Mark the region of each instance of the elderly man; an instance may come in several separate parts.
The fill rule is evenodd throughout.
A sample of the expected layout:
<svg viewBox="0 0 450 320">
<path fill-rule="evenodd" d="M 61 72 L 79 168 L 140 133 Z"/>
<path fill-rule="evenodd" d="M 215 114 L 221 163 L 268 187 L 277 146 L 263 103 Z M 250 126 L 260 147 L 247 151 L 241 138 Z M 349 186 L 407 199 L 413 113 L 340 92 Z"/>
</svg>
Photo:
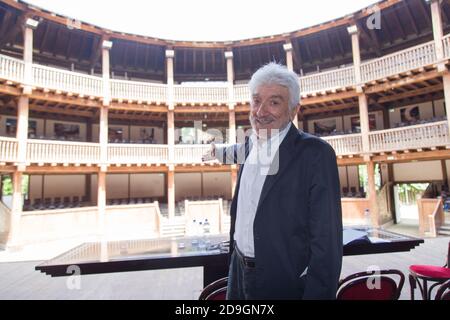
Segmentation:
<svg viewBox="0 0 450 320">
<path fill-rule="evenodd" d="M 270 63 L 257 70 L 253 75 L 249 84 L 251 94 L 250 115 L 252 134 L 244 143 L 224 148 L 213 147 L 212 155 L 224 163 L 241 163 L 237 184 L 231 207 L 230 254 L 231 252 L 227 295 L 227 299 L 335 299 L 342 262 L 342 224 L 339 180 L 335 153 L 331 146 L 321 139 L 300 131 L 291 122 L 299 108 L 300 91 L 297 74 L 278 64 Z"/>
</svg>

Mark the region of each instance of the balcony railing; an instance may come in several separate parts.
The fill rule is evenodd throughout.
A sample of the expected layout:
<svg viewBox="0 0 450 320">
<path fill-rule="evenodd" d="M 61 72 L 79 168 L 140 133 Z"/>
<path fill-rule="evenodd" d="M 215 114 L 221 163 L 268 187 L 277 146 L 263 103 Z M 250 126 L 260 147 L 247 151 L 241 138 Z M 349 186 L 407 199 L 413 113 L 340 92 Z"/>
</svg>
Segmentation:
<svg viewBox="0 0 450 320">
<path fill-rule="evenodd" d="M 226 85 L 222 87 L 202 86 L 194 86 L 174 85 L 174 99 L 176 103 L 214 103 L 212 104 L 220 103 L 224 104 L 228 102 L 228 89 Z"/>
<path fill-rule="evenodd" d="M 34 85 L 38 87 L 66 92 L 79 94 L 87 96 L 102 97 L 103 95 L 103 82 L 100 77 L 87 75 L 81 73 L 62 70 L 35 64 L 33 66 L 33 73 Z"/>
<path fill-rule="evenodd" d="M 369 133 L 370 151 L 372 153 L 450 146 L 450 138 L 447 121 L 437 122 L 377 131 Z M 108 144 L 107 155 L 109 164 L 140 165 L 163 164 L 200 164 L 202 156 L 209 151 L 210 145 L 174 145 L 174 162 L 169 162 L 169 145 Z M 99 143 L 81 142 L 72 142 L 48 140 L 34 140 L 27 140 L 27 156 L 26 161 L 30 163 L 73 164 L 101 164 L 100 147 Z M 362 154 L 362 134 L 357 134 L 323 137 L 334 149 L 337 156 L 346 156 Z M 18 161 L 18 142 L 15 138 L 0 137 L 0 162 L 9 162 L 13 163 Z"/>
<path fill-rule="evenodd" d="M 0 137 L 0 161 L 3 162 L 15 162 L 17 161 L 18 151 L 17 139 L 4 137 Z"/>
<path fill-rule="evenodd" d="M 249 88 L 247 84 L 241 84 L 239 85 L 235 85 L 234 88 L 234 100 L 237 102 L 248 102 L 250 99 L 250 92 Z"/>
<path fill-rule="evenodd" d="M 450 140 L 447 121 L 442 121 L 433 123 L 410 126 L 378 131 L 369 133 L 370 149 L 371 152 L 380 152 L 401 150 L 426 148 L 450 145 Z"/>
<path fill-rule="evenodd" d="M 141 145 L 119 144 L 108 144 L 108 162 L 111 164 L 164 164 L 168 162 L 168 145 Z"/>
<path fill-rule="evenodd" d="M 435 43 L 432 41 L 397 52 L 388 55 L 371 61 L 365 62 L 361 64 L 361 73 L 362 81 L 365 82 L 381 79 L 411 70 L 433 64 L 436 60 Z"/>
<path fill-rule="evenodd" d="M 361 81 L 365 83 L 395 75 L 436 63 L 437 59 L 435 49 L 435 42 L 431 41 L 369 61 L 363 62 L 360 69 Z M 40 65 L 33 64 L 33 85 L 37 87 L 88 96 L 103 97 L 103 78 Z M 155 84 L 144 82 L 120 80 L 110 80 L 111 98 L 147 102 L 158 102 L 163 103 L 168 101 L 168 87 L 164 84 Z M 355 70 L 354 66 L 346 67 L 304 76 L 299 78 L 302 94 L 307 94 L 331 90 L 356 85 Z M 174 85 L 174 102 L 184 104 L 196 103 L 217 104 L 228 104 L 228 89 L 227 84 L 213 86 L 209 85 Z M 5 56 L 0 54 L 0 78 L 17 82 L 24 82 L 25 65 L 23 61 Z M 234 101 L 239 102 L 249 102 L 249 92 L 247 84 L 234 85 Z M 450 34 L 443 38 L 444 54 L 446 58 L 450 58 Z"/>
<path fill-rule="evenodd" d="M 21 60 L 12 58 L 4 55 L 0 55 L 0 78 L 1 78 L 9 80 L 16 82 L 23 82 L 24 80 L 24 62 Z"/>
<path fill-rule="evenodd" d="M 336 155 L 342 156 L 347 155 L 351 155 L 360 154 L 362 151 L 362 134 L 351 134 L 347 135 L 328 137 L 322 138 L 325 140 L 332 146 L 336 153 Z"/>
<path fill-rule="evenodd" d="M 355 77 L 354 66 L 333 70 L 328 71 L 302 77 L 300 77 L 300 83 L 301 93 L 305 94 L 340 88 L 351 86 L 355 84 Z"/>
<path fill-rule="evenodd" d="M 27 145 L 27 162 L 34 163 L 53 163 L 60 164 L 58 163 L 69 164 L 97 164 L 100 160 L 100 146 L 98 143 L 76 142 L 37 140 L 28 140 Z"/>
<path fill-rule="evenodd" d="M 113 99 L 132 100 L 145 102 L 149 102 L 166 103 L 168 99 L 167 96 L 167 89 L 166 85 L 140 82 L 123 80 L 111 80 L 111 96 Z"/>
<path fill-rule="evenodd" d="M 178 164 L 197 164 L 202 163 L 202 156 L 210 150 L 210 145 L 176 145 L 174 151 L 174 162 Z"/>
</svg>

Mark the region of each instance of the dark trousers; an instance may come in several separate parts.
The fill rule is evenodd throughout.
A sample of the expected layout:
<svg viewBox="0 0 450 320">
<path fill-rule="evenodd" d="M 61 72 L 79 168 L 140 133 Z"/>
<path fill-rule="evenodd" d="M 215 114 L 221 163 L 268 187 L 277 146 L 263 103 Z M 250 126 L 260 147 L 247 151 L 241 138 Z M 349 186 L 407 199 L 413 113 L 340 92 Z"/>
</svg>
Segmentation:
<svg viewBox="0 0 450 320">
<path fill-rule="evenodd" d="M 252 258 L 245 258 L 236 246 L 231 256 L 230 266 L 229 270 L 227 292 L 226 300 L 251 300 L 255 299 L 256 285 L 256 276 L 254 258 L 252 263 Z"/>
</svg>

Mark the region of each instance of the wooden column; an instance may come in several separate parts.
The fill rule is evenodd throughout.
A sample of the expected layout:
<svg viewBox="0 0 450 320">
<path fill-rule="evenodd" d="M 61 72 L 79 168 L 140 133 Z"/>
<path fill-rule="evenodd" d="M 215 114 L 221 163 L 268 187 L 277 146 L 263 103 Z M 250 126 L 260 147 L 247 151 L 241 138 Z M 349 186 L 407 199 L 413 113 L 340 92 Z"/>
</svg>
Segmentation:
<svg viewBox="0 0 450 320">
<path fill-rule="evenodd" d="M 168 194 L 167 192 L 168 198 L 168 215 L 169 219 L 173 219 L 175 215 L 175 192 L 174 173 L 175 175 L 174 167 L 173 165 L 169 165 L 169 169 L 167 173 L 167 188 Z"/>
<path fill-rule="evenodd" d="M 17 167 L 19 171 L 25 171 L 27 159 L 26 160 L 28 132 L 29 112 L 29 100 L 28 96 L 23 95 L 18 98 L 17 130 L 16 128 L 16 138 L 18 142 L 18 160 Z"/>
<path fill-rule="evenodd" d="M 444 158 L 442 161 L 441 159 L 442 176 L 443 183 L 448 186 L 449 186 L 448 175 L 446 164 L 446 160 Z"/>
<path fill-rule="evenodd" d="M 358 29 L 356 25 L 353 25 L 347 28 L 347 30 L 351 37 L 352 47 L 353 61 L 355 73 L 355 78 L 357 86 L 357 92 L 361 92 L 362 79 L 361 75 L 361 71 L 360 67 L 361 63 L 360 49 L 359 40 L 359 34 Z"/>
<path fill-rule="evenodd" d="M 98 184 L 97 197 L 98 219 L 98 232 L 100 236 L 104 236 L 105 234 L 105 226 L 106 204 L 106 172 L 105 172 L 101 170 L 98 173 Z"/>
<path fill-rule="evenodd" d="M 19 235 L 20 231 L 20 223 L 22 212 L 23 205 L 22 188 L 22 181 L 23 173 L 19 171 L 15 171 L 12 175 L 12 181 L 13 193 L 12 197 L 11 218 L 9 226 L 9 230 L 8 237 L 6 245 L 8 247 L 15 247 L 20 245 Z"/>
<path fill-rule="evenodd" d="M 432 20 L 433 32 L 433 36 L 435 44 L 435 48 L 436 56 L 438 63 L 438 71 L 442 71 L 446 70 L 445 63 L 443 62 L 444 58 L 443 36 L 442 14 L 441 13 L 441 0 L 431 0 L 430 8 L 431 12 Z"/>
<path fill-rule="evenodd" d="M 368 183 L 368 190 L 369 206 L 371 218 L 372 226 L 375 227 L 379 227 L 379 214 L 377 202 L 377 195 L 375 181 L 375 163 L 372 161 L 370 161 L 366 163 L 367 167 Z"/>
<path fill-rule="evenodd" d="M 443 78 L 443 86 L 445 102 L 445 107 L 447 119 L 449 135 L 450 135 L 450 73 L 445 73 L 442 78 Z"/>
<path fill-rule="evenodd" d="M 112 42 L 107 40 L 103 40 L 102 47 L 102 65 L 103 87 L 103 105 L 105 106 L 109 106 L 110 104 L 111 99 L 110 84 L 110 50 L 112 47 Z"/>
<path fill-rule="evenodd" d="M 369 133 L 370 130 L 369 125 L 368 104 L 366 95 L 363 93 L 358 94 L 359 107 L 360 125 L 361 129 L 362 141 L 363 152 L 364 154 L 368 154 L 370 152 Z"/>
<path fill-rule="evenodd" d="M 286 54 L 286 63 L 287 69 L 294 72 L 293 57 L 293 50 L 292 43 L 285 43 L 283 46 L 283 48 Z M 298 115 L 297 113 L 292 121 L 297 128 L 298 128 Z"/>
<path fill-rule="evenodd" d="M 33 58 L 33 32 L 37 27 L 39 23 L 38 21 L 30 18 L 27 18 L 25 22 L 24 29 L 24 45 L 23 43 L 24 50 L 23 54 L 24 64 L 24 84 L 23 93 L 29 95 L 27 94 L 31 94 L 33 85 L 33 72 L 32 68 Z"/>
<path fill-rule="evenodd" d="M 225 55 L 227 66 L 227 72 L 228 94 L 228 101 L 229 123 L 229 127 L 228 142 L 232 144 L 236 142 L 236 126 L 235 115 L 234 82 L 234 78 L 233 55 L 233 51 L 225 51 Z"/>
<path fill-rule="evenodd" d="M 167 132 L 168 156 L 169 164 L 173 164 L 174 160 L 174 153 L 175 135 L 174 112 L 174 71 L 173 64 L 174 54 L 174 50 L 166 50 L 166 56 L 167 78 L 168 102 L 167 125 Z"/>
</svg>

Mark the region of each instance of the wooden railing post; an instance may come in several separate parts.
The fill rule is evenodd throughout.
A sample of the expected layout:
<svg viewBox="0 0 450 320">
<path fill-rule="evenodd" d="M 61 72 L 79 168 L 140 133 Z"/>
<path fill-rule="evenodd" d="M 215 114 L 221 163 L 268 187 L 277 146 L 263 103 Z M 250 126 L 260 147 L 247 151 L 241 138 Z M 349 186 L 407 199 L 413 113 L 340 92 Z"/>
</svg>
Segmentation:
<svg viewBox="0 0 450 320">
<path fill-rule="evenodd" d="M 24 67 L 24 86 L 23 93 L 27 95 L 31 94 L 33 86 L 33 70 L 32 66 L 33 62 L 33 31 L 38 27 L 39 21 L 29 18 L 27 18 L 25 22 L 24 29 L 24 53 L 23 57 L 25 66 Z"/>
<path fill-rule="evenodd" d="M 22 181 L 23 173 L 17 170 L 12 173 L 12 185 L 13 189 L 12 204 L 9 231 L 6 246 L 10 248 L 16 247 L 20 245 L 20 225 L 23 205 L 22 186 Z"/>
<path fill-rule="evenodd" d="M 292 54 L 293 48 L 292 43 L 288 42 L 288 43 L 283 44 L 283 48 L 286 54 L 286 63 L 287 69 L 294 72 L 293 56 Z M 295 114 L 295 116 L 293 120 L 292 121 L 297 128 L 298 128 L 298 114 Z"/>
<path fill-rule="evenodd" d="M 438 65 L 438 71 L 443 71 L 447 70 L 445 65 L 444 58 L 443 34 L 442 16 L 441 11 L 441 4 L 442 0 L 431 0 L 430 9 L 432 18 L 433 36 L 435 44 L 436 56 Z"/>
<path fill-rule="evenodd" d="M 359 35 L 358 27 L 355 25 L 353 25 L 349 27 L 348 26 L 347 30 L 351 37 L 352 47 L 353 62 L 354 66 L 355 77 L 356 87 L 358 92 L 361 92 L 362 88 L 361 89 L 362 84 L 361 69 L 361 58 L 360 54 Z"/>
<path fill-rule="evenodd" d="M 236 143 L 236 132 L 235 109 L 234 86 L 234 79 L 233 56 L 233 51 L 226 51 L 224 54 L 226 59 L 227 67 L 227 72 L 228 94 L 228 104 L 229 120 L 229 124 L 228 143 Z M 226 137 L 225 136 L 223 140 L 224 142 Z"/>
</svg>

